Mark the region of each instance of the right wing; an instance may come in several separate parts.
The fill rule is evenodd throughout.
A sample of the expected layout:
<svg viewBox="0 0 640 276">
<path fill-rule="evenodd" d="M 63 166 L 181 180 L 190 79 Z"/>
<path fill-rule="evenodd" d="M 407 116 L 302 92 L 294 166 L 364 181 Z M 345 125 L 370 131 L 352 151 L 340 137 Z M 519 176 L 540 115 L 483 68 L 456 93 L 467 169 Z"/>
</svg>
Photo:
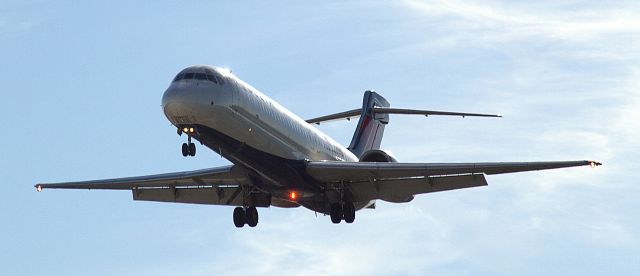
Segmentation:
<svg viewBox="0 0 640 276">
<path fill-rule="evenodd" d="M 200 170 L 133 177 L 74 182 L 42 184 L 34 185 L 38 191 L 45 189 L 83 189 L 132 190 L 134 200 L 170 202 L 205 204 L 219 205 L 242 206 L 243 202 L 242 185 L 250 185 L 248 179 L 242 174 L 234 173 L 233 166 L 220 167 Z M 252 192 L 245 198 L 255 203 L 259 207 L 267 207 L 267 194 Z"/>
<path fill-rule="evenodd" d="M 243 178 L 234 177 L 231 172 L 232 166 L 219 167 L 207 169 L 143 176 L 86 181 L 42 184 L 36 184 L 35 186 L 38 190 L 47 189 L 98 189 L 121 190 L 126 190 L 142 188 L 161 188 L 191 186 L 211 186 L 215 184 L 228 184 L 237 182 Z"/>
</svg>

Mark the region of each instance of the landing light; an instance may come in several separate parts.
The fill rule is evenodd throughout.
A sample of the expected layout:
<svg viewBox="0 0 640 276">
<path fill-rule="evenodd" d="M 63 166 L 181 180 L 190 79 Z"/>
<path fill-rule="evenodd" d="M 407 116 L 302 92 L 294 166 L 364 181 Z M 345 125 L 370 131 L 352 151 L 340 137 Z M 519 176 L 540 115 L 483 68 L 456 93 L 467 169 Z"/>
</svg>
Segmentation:
<svg viewBox="0 0 640 276">
<path fill-rule="evenodd" d="M 192 126 L 189 130 L 190 133 L 194 133 L 194 129 Z"/>
<path fill-rule="evenodd" d="M 189 129 L 186 127 L 184 129 L 183 127 L 183 132 L 186 132 L 184 133 L 188 132 Z"/>
<path fill-rule="evenodd" d="M 295 191 L 291 191 L 289 194 L 289 198 L 292 200 L 296 200 L 298 196 L 296 192 Z"/>
</svg>

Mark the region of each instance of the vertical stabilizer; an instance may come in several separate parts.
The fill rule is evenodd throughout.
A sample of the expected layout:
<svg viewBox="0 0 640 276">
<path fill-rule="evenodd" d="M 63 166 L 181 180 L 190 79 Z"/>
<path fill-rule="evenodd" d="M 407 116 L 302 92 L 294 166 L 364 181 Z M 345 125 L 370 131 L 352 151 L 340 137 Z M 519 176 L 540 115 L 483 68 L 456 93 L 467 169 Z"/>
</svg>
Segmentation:
<svg viewBox="0 0 640 276">
<path fill-rule="evenodd" d="M 349 147 L 347 148 L 357 156 L 361 157 L 364 152 L 374 149 L 379 149 L 383 135 L 385 126 L 389 121 L 389 114 L 385 113 L 379 114 L 375 114 L 371 110 L 375 107 L 382 107 L 386 108 L 390 106 L 385 98 L 373 91 L 366 91 L 364 94 L 363 101 L 362 112 L 356 129 Z"/>
</svg>

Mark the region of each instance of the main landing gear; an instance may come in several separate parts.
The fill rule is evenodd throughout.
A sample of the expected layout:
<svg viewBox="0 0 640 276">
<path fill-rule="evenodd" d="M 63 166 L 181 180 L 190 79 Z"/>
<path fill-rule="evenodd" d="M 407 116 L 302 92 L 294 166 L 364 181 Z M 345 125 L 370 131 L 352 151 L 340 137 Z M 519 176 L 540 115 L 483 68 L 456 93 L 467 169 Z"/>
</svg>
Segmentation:
<svg viewBox="0 0 640 276">
<path fill-rule="evenodd" d="M 233 221 L 235 226 L 239 228 L 243 227 L 246 224 L 251 227 L 255 227 L 258 223 L 258 218 L 259 220 L 257 208 L 254 206 L 252 206 L 247 208 L 243 207 L 235 207 L 233 214 Z"/>
<path fill-rule="evenodd" d="M 331 220 L 334 224 L 338 224 L 343 218 L 346 223 L 353 223 L 355 219 L 355 208 L 352 202 L 345 202 L 343 203 L 332 203 L 330 206 L 330 214 Z"/>
</svg>

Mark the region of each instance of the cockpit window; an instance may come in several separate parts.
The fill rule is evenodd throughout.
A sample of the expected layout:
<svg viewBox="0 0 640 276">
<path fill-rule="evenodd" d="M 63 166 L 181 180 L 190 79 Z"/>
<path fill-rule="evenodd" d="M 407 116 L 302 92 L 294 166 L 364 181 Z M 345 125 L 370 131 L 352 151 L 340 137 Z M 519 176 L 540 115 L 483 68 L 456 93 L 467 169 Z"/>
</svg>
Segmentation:
<svg viewBox="0 0 640 276">
<path fill-rule="evenodd" d="M 173 82 L 176 82 L 182 80 L 188 80 L 192 79 L 209 81 L 215 83 L 219 85 L 225 85 L 224 78 L 220 76 L 219 77 L 216 71 L 206 68 L 203 70 L 207 73 L 189 73 L 183 72 L 178 74 L 173 80 Z"/>
<path fill-rule="evenodd" d="M 175 77 L 173 81 L 176 82 L 174 81 L 178 81 L 182 79 L 183 79 L 184 75 L 184 73 L 181 73 L 179 74 Z"/>
</svg>

